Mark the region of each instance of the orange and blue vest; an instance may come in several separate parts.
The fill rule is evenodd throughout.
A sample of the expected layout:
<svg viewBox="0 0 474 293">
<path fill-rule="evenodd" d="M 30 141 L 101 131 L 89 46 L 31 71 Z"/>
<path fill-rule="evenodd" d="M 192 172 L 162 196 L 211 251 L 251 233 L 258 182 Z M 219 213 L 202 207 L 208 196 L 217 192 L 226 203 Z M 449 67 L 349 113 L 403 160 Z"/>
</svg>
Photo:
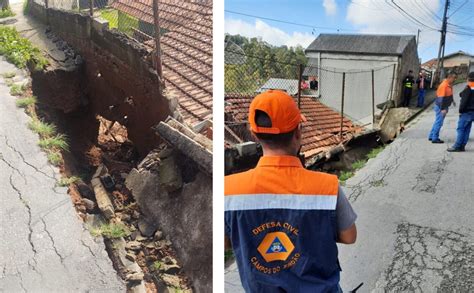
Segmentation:
<svg viewBox="0 0 474 293">
<path fill-rule="evenodd" d="M 338 292 L 340 275 L 337 246 L 336 209 L 338 190 L 338 181 L 337 176 L 305 170 L 296 156 L 265 156 L 260 159 L 256 168 L 245 172 L 225 177 L 225 218 L 226 234 L 231 241 L 238 266 L 242 284 L 246 292 Z"/>
</svg>

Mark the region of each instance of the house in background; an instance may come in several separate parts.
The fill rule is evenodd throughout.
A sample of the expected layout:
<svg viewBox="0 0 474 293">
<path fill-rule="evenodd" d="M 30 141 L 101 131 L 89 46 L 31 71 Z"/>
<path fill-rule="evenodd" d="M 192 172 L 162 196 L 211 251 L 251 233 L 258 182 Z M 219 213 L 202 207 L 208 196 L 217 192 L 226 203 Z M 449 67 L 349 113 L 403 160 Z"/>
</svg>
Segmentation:
<svg viewBox="0 0 474 293">
<path fill-rule="evenodd" d="M 268 90 L 280 90 L 284 91 L 290 95 L 295 96 L 298 92 L 298 83 L 299 83 L 297 79 L 292 79 L 274 78 L 270 78 L 269 80 L 264 83 L 261 87 L 256 90 L 257 93 L 261 93 Z"/>
<path fill-rule="evenodd" d="M 443 60 L 443 67 L 448 71 L 455 69 L 462 71 L 456 73 L 466 74 L 474 69 L 474 55 L 468 53 L 463 51 L 459 51 L 446 55 Z M 422 69 L 431 73 L 432 75 L 436 71 L 437 63 L 437 58 L 435 58 L 423 63 L 421 66 Z M 472 65 L 473 69 L 469 69 Z M 441 75 L 444 76 L 446 75 Z"/>
<path fill-rule="evenodd" d="M 319 90 L 321 102 L 339 112 L 341 108 L 342 84 L 342 72 L 346 72 L 345 85 L 344 113 L 354 121 L 364 124 L 372 123 L 372 95 L 371 86 L 372 82 L 371 69 L 375 69 L 375 104 L 380 104 L 392 98 L 396 106 L 400 105 L 402 101 L 401 93 L 402 87 L 402 80 L 411 68 L 416 75 L 419 69 L 419 61 L 415 36 L 409 35 L 358 35 L 336 34 L 320 34 L 308 47 L 304 52 L 309 59 L 303 74 L 307 76 L 314 75 L 319 76 Z"/>
</svg>

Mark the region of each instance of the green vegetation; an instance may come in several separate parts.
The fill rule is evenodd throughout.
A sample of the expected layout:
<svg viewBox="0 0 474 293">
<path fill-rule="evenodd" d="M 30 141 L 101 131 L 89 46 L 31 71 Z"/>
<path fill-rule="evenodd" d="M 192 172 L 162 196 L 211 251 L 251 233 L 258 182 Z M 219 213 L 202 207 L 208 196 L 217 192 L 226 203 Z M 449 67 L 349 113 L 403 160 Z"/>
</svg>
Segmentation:
<svg viewBox="0 0 474 293">
<path fill-rule="evenodd" d="M 343 171 L 340 173 L 339 180 L 342 183 L 344 183 L 355 174 L 351 171 Z"/>
<path fill-rule="evenodd" d="M 16 75 L 16 73 L 14 72 L 7 72 L 2 75 L 2 76 L 7 79 L 10 79 L 15 77 Z"/>
<path fill-rule="evenodd" d="M 60 153 L 56 151 L 51 151 L 47 152 L 47 157 L 49 162 L 55 166 L 59 166 L 62 162 L 62 157 Z"/>
<path fill-rule="evenodd" d="M 24 0 L 23 5 L 23 14 L 26 15 L 29 13 L 30 5 L 29 7 L 29 2 L 28 0 Z"/>
<path fill-rule="evenodd" d="M 26 108 L 32 105 L 35 105 L 37 101 L 36 98 L 37 97 L 32 96 L 31 97 L 27 97 L 19 99 L 16 100 L 16 106 L 22 108 Z"/>
<path fill-rule="evenodd" d="M 113 9 L 104 9 L 99 12 L 101 17 L 109 22 L 109 28 L 115 28 L 124 33 L 131 35 L 133 34 L 133 29 L 138 29 L 139 24 L 138 26 L 139 20 L 127 14 L 117 10 Z"/>
<path fill-rule="evenodd" d="M 378 154 L 384 150 L 385 146 L 382 146 L 375 148 L 370 151 L 367 155 L 367 159 L 371 159 L 376 157 Z"/>
<path fill-rule="evenodd" d="M 0 26 L 0 55 L 4 55 L 8 61 L 14 64 L 19 68 L 25 68 L 28 62 L 34 62 L 36 70 L 40 70 L 44 68 L 48 63 L 48 62 L 41 54 L 40 50 L 32 45 L 30 41 L 26 39 L 21 37 L 15 28 L 4 26 Z"/>
<path fill-rule="evenodd" d="M 162 263 L 160 261 L 156 261 L 152 264 L 152 268 L 156 271 L 159 271 L 162 266 Z"/>
<path fill-rule="evenodd" d="M 0 18 L 4 18 L 13 16 L 15 15 L 13 11 L 12 11 L 10 7 L 5 8 L 7 9 L 1 9 L 0 12 Z"/>
<path fill-rule="evenodd" d="M 252 94 L 270 78 L 298 79 L 299 69 L 298 64 L 307 65 L 307 58 L 304 53 L 304 49 L 300 46 L 295 47 L 279 46 L 280 47 L 273 46 L 257 38 L 248 38 L 238 35 L 225 35 L 226 42 L 231 41 L 242 49 L 246 57 L 242 55 L 226 51 L 225 77 L 225 93 L 245 93 Z"/>
<path fill-rule="evenodd" d="M 96 237 L 100 236 L 101 234 L 103 237 L 110 238 L 119 238 L 128 236 L 131 234 L 128 228 L 123 224 L 118 223 L 120 224 L 110 223 L 112 224 L 104 224 L 102 225 L 98 228 L 92 228 L 91 230 L 91 234 Z"/>
<path fill-rule="evenodd" d="M 365 164 L 367 162 L 363 160 L 359 160 L 355 162 L 354 162 L 351 167 L 352 167 L 353 170 L 357 170 L 362 168 Z"/>
<path fill-rule="evenodd" d="M 14 96 L 21 96 L 27 88 L 27 86 L 23 84 L 12 84 L 10 88 L 10 94 Z"/>
<path fill-rule="evenodd" d="M 359 160 L 353 163 L 349 171 L 342 171 L 339 176 L 339 181 L 343 184 L 350 178 L 354 175 L 354 172 L 364 167 L 366 163 L 369 159 L 375 158 L 380 152 L 382 152 L 385 147 L 386 146 L 381 146 L 371 150 L 366 156 L 366 158 L 362 160 Z M 382 179 L 377 181 L 371 182 L 370 183 L 371 185 L 375 187 L 382 186 L 385 184 Z"/>
<path fill-rule="evenodd" d="M 234 254 L 232 249 L 228 249 L 230 250 L 226 250 L 225 253 L 224 257 L 225 261 L 226 262 L 235 258 Z"/>
<path fill-rule="evenodd" d="M 52 136 L 56 133 L 56 127 L 52 124 L 47 123 L 42 121 L 38 119 L 34 119 L 28 123 L 28 127 L 36 133 L 42 138 L 44 138 Z"/>
<path fill-rule="evenodd" d="M 76 176 L 72 176 L 70 177 L 64 177 L 59 180 L 57 184 L 58 186 L 65 187 L 69 186 L 69 185 L 77 182 L 82 179 Z"/>
<path fill-rule="evenodd" d="M 51 150 L 55 150 L 59 151 L 62 150 L 66 151 L 70 148 L 67 141 L 67 137 L 63 134 L 58 134 L 53 137 L 45 138 L 40 140 L 38 144 L 42 149 Z"/>
</svg>

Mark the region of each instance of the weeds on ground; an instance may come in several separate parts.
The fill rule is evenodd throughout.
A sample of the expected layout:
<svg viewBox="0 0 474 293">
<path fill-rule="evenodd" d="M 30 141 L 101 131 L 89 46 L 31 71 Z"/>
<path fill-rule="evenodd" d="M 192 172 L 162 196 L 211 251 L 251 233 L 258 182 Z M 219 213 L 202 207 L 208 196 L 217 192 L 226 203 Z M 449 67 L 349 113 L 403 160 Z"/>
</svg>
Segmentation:
<svg viewBox="0 0 474 293">
<path fill-rule="evenodd" d="M 353 170 L 357 170 L 362 168 L 362 166 L 363 168 L 366 162 L 365 160 L 359 160 L 355 162 L 351 165 L 351 166 Z"/>
<path fill-rule="evenodd" d="M 9 87 L 11 87 L 14 83 L 15 82 L 11 79 L 5 79 L 5 84 Z"/>
<path fill-rule="evenodd" d="M 62 162 L 62 157 L 60 153 L 56 151 L 48 151 L 47 154 L 48 161 L 55 166 L 59 166 Z"/>
<path fill-rule="evenodd" d="M 41 54 L 40 50 L 32 45 L 30 41 L 26 39 L 21 37 L 15 28 L 4 26 L 0 26 L 0 55 L 5 55 L 6 59 L 11 63 L 15 65 L 19 68 L 25 68 L 28 62 L 33 62 L 35 65 L 35 69 L 39 70 L 45 67 L 48 63 L 47 59 Z"/>
<path fill-rule="evenodd" d="M 53 137 L 45 138 L 40 140 L 38 144 L 42 149 L 51 150 L 62 150 L 66 151 L 69 149 L 69 145 L 67 141 L 67 137 L 63 134 L 58 134 Z"/>
<path fill-rule="evenodd" d="M 152 269 L 156 270 L 154 271 L 159 271 L 162 266 L 162 263 L 159 261 L 155 261 L 152 265 Z"/>
<path fill-rule="evenodd" d="M 104 237 L 113 239 L 116 238 L 126 237 L 130 235 L 131 233 L 129 230 L 124 224 L 119 224 L 111 223 L 109 224 L 104 224 L 102 225 L 98 228 L 92 228 L 91 230 L 91 234 L 95 237 L 97 237 L 101 235 Z"/>
<path fill-rule="evenodd" d="M 28 127 L 42 138 L 50 137 L 56 134 L 56 127 L 52 124 L 47 123 L 42 121 L 38 119 L 34 119 L 28 123 Z"/>
<path fill-rule="evenodd" d="M 58 186 L 62 187 L 66 187 L 70 185 L 71 184 L 78 182 L 80 180 L 82 180 L 78 177 L 76 176 L 73 176 L 69 177 L 64 177 L 60 179 L 57 183 Z"/>
<path fill-rule="evenodd" d="M 29 1 L 27 0 L 23 2 L 23 14 L 25 15 L 29 13 L 30 6 L 29 5 Z"/>
<path fill-rule="evenodd" d="M 235 258 L 234 253 L 232 249 L 229 249 L 224 252 L 224 261 L 226 262 L 230 260 Z"/>
<path fill-rule="evenodd" d="M 351 171 L 343 171 L 340 173 L 339 180 L 342 183 L 344 183 L 355 174 Z"/>
<path fill-rule="evenodd" d="M 15 13 L 10 9 L 12 8 L 8 7 L 5 9 L 1 9 L 0 12 L 0 18 L 5 18 L 10 17 L 15 15 Z"/>
<path fill-rule="evenodd" d="M 14 96 L 20 96 L 24 93 L 27 88 L 28 87 L 24 84 L 12 84 L 10 88 L 10 94 Z"/>
<path fill-rule="evenodd" d="M 380 147 L 372 149 L 367 155 L 367 159 L 371 159 L 376 157 L 378 154 L 384 150 L 385 146 L 380 146 Z"/>
<path fill-rule="evenodd" d="M 30 96 L 32 97 L 27 97 L 19 99 L 18 98 L 15 102 L 17 107 L 24 108 L 26 108 L 32 105 L 35 105 L 37 101 L 36 97 L 34 96 Z"/>
<path fill-rule="evenodd" d="M 7 73 L 3 73 L 2 76 L 7 79 L 10 79 L 15 77 L 16 75 L 16 73 L 14 72 L 5 72 Z"/>
</svg>

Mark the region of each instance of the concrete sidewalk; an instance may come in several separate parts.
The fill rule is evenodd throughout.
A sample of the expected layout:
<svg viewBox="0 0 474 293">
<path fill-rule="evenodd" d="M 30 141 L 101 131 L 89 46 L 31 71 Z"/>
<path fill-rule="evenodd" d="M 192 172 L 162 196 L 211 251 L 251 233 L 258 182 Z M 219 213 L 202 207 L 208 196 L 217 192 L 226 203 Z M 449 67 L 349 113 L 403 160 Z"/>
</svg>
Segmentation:
<svg viewBox="0 0 474 293">
<path fill-rule="evenodd" d="M 365 167 L 358 171 L 355 176 L 348 180 L 344 188 L 358 216 L 358 239 L 355 245 L 339 245 L 340 251 L 339 259 L 343 270 L 341 277 L 341 285 L 344 291 L 348 291 L 365 282 L 359 292 L 474 292 L 474 141 L 470 140 L 465 153 L 449 153 L 445 150 L 454 143 L 458 116 L 458 109 L 451 108 L 446 118 L 440 137 L 445 140 L 446 144 L 432 144 L 427 138 L 435 117 L 431 107 L 414 119 L 399 137 L 374 159 L 369 160 Z M 243 292 L 235 264 L 226 269 L 225 280 L 225 292 Z M 454 87 L 456 101 L 459 106 L 459 93 L 466 84 L 459 84 Z"/>
<path fill-rule="evenodd" d="M 0 249 L 0 292 L 125 292 L 125 286 L 116 273 L 108 256 L 101 238 L 94 240 L 76 213 L 66 188 L 56 186 L 59 175 L 57 169 L 48 164 L 46 156 L 38 147 L 38 136 L 27 129 L 27 124 L 30 119 L 22 109 L 18 109 L 15 104 L 16 98 L 11 96 L 2 74 L 6 72 L 16 72 L 15 81 L 22 82 L 25 78 L 24 73 L 8 63 L 0 55 L 0 187 Z"/>
</svg>

